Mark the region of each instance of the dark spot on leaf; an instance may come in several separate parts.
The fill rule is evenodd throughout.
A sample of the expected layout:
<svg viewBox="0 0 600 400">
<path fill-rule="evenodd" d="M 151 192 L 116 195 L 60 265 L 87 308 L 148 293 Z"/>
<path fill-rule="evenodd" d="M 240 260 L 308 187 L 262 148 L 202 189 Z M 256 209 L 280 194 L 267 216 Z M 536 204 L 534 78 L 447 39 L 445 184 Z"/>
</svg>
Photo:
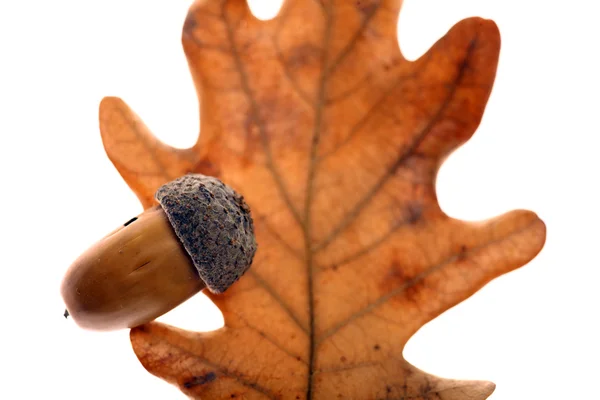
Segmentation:
<svg viewBox="0 0 600 400">
<path fill-rule="evenodd" d="M 306 65 L 313 64 L 319 61 L 321 56 L 321 49 L 318 47 L 309 43 L 307 43 L 296 47 L 290 51 L 290 55 L 287 60 L 287 64 L 288 64 L 290 68 L 297 68 L 302 67 Z"/>
<path fill-rule="evenodd" d="M 380 350 L 380 346 L 379 344 L 376 344 L 373 346 L 374 350 L 378 351 L 376 350 Z"/>
<path fill-rule="evenodd" d="M 345 356 L 341 356 L 340 359 L 341 362 L 346 362 L 347 360 Z"/>
<path fill-rule="evenodd" d="M 196 20 L 193 14 L 191 13 L 190 12 L 185 20 L 183 28 L 184 33 L 188 33 L 188 34 L 196 28 L 197 24 Z"/>
<path fill-rule="evenodd" d="M 355 4 L 358 10 L 362 15 L 363 13 L 363 17 L 369 16 L 374 12 L 375 12 L 378 6 L 379 5 L 375 2 L 371 0 L 357 0 Z"/>
<path fill-rule="evenodd" d="M 413 225 L 416 224 L 421 217 L 423 212 L 423 208 L 421 204 L 419 203 L 409 203 L 407 206 L 406 212 L 407 214 L 406 219 L 408 223 Z"/>
<path fill-rule="evenodd" d="M 214 372 L 210 372 L 206 374 L 199 376 L 195 376 L 186 382 L 184 382 L 183 386 L 188 389 L 194 387 L 194 386 L 203 385 L 210 382 L 214 381 L 217 377 L 215 373 Z"/>
<path fill-rule="evenodd" d="M 388 394 L 392 392 L 392 388 L 390 386 L 386 386 L 386 391 Z"/>
<path fill-rule="evenodd" d="M 420 394 L 424 397 L 429 397 L 429 393 L 431 392 L 433 388 L 429 380 L 426 380 L 425 384 L 421 385 L 419 389 L 420 389 Z"/>
<path fill-rule="evenodd" d="M 422 279 L 416 279 L 410 275 L 410 271 L 414 270 L 413 266 L 402 263 L 397 259 L 393 258 L 387 273 L 382 278 L 379 285 L 380 289 L 383 293 L 388 293 L 401 287 L 404 287 L 401 295 L 392 297 L 389 301 L 394 302 L 414 301 L 416 297 L 423 288 L 423 284 Z"/>
<path fill-rule="evenodd" d="M 399 283 L 403 283 L 406 279 L 406 274 L 405 276 L 404 270 L 402 266 L 397 260 L 393 260 L 390 266 L 389 272 L 387 277 L 396 281 L 395 284 Z"/>
<path fill-rule="evenodd" d="M 218 178 L 221 174 L 221 172 L 217 165 L 206 159 L 203 159 L 194 165 L 191 172 L 195 172 L 203 174 L 209 176 L 217 177 Z"/>
<path fill-rule="evenodd" d="M 467 246 L 463 245 L 461 245 L 460 250 L 458 256 L 457 255 L 458 260 L 462 260 L 466 259 L 468 250 Z"/>
</svg>

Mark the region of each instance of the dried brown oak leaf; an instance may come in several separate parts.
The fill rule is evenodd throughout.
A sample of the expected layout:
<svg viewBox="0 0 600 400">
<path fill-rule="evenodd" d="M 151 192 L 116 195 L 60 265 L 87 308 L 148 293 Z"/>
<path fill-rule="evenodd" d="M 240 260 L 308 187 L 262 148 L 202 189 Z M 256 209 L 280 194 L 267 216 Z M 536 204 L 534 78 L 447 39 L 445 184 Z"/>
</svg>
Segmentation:
<svg viewBox="0 0 600 400">
<path fill-rule="evenodd" d="M 438 206 L 435 190 L 436 173 L 444 157 L 471 137 L 481 119 L 494 80 L 500 45 L 499 33 L 494 22 L 472 17 L 457 24 L 421 58 L 411 63 L 401 56 L 396 36 L 400 0 L 362 1 L 287 0 L 276 18 L 263 22 L 253 16 L 244 0 L 204 0 L 193 5 L 183 28 L 183 45 L 201 101 L 201 134 L 195 147 L 181 151 L 159 142 L 121 99 L 105 98 L 100 107 L 101 130 L 107 154 L 146 208 L 159 185 L 190 171 L 216 176 L 243 194 L 253 210 L 259 247 L 252 269 L 223 295 L 209 295 L 224 314 L 225 327 L 210 333 L 188 332 L 155 322 L 130 331 L 134 352 L 148 371 L 178 386 L 186 394 L 194 398 L 353 399 L 485 399 L 495 388 L 490 382 L 446 380 L 413 368 L 401 355 L 407 340 L 424 324 L 474 293 L 492 279 L 525 264 L 539 252 L 545 240 L 545 225 L 532 211 L 515 211 L 484 222 L 468 223 L 447 217 Z"/>
</svg>

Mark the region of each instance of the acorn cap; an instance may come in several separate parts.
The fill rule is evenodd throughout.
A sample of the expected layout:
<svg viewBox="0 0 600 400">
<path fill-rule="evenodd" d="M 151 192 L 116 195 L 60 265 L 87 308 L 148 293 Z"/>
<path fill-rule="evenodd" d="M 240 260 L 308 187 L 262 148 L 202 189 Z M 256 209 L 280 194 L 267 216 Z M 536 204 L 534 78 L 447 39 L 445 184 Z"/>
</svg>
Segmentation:
<svg viewBox="0 0 600 400">
<path fill-rule="evenodd" d="M 197 174 L 188 174 L 164 185 L 155 193 L 155 197 L 164 210 L 175 232 L 189 255 L 201 278 L 211 292 L 220 294 L 241 277 L 251 265 L 257 246 L 254 234 L 253 222 L 249 208 L 242 196 L 216 178 Z"/>
</svg>

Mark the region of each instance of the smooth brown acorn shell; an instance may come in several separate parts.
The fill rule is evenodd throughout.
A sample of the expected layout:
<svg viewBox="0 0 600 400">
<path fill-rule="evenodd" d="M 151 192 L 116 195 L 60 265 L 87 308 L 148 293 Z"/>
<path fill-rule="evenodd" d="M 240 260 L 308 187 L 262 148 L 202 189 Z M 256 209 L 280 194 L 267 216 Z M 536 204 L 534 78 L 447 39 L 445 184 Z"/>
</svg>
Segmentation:
<svg viewBox="0 0 600 400">
<path fill-rule="evenodd" d="M 135 327 L 151 321 L 187 300 L 205 287 L 189 256 L 174 232 L 162 208 L 158 206 L 148 210 L 125 224 L 92 246 L 71 265 L 62 282 L 61 291 L 68 313 L 78 325 L 84 328 L 98 330 L 110 330 Z"/>
</svg>

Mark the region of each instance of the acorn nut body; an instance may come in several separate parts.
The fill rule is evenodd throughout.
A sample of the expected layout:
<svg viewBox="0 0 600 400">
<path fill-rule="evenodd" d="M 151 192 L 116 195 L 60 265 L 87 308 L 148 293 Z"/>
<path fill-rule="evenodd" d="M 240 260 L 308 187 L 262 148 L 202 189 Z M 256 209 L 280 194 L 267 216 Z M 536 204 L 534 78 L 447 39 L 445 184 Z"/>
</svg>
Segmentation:
<svg viewBox="0 0 600 400">
<path fill-rule="evenodd" d="M 249 208 L 241 196 L 217 179 L 197 174 L 190 174 L 163 185 L 154 195 L 160 205 L 147 210 L 98 242 L 81 255 L 69 268 L 62 282 L 61 291 L 69 315 L 81 327 L 97 330 L 110 330 L 134 327 L 151 321 L 175 307 L 205 288 L 214 293 L 222 293 L 250 267 L 257 247 Z"/>
</svg>

